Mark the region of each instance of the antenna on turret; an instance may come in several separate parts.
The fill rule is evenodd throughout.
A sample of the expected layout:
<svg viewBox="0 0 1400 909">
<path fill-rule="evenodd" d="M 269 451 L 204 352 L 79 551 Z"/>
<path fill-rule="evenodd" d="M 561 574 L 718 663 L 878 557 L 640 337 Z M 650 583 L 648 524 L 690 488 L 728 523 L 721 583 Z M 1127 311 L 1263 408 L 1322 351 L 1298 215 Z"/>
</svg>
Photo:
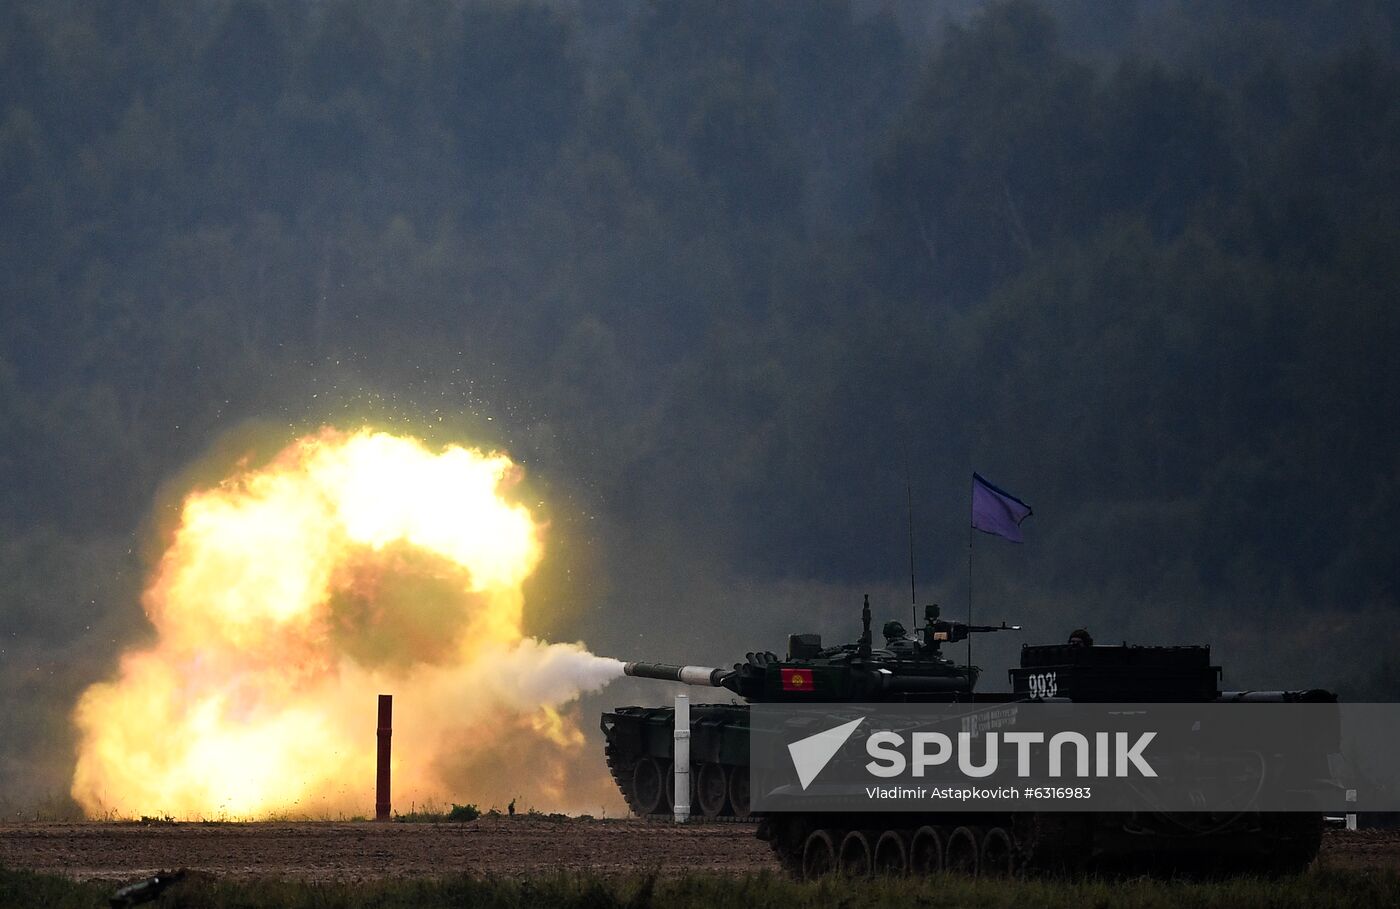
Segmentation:
<svg viewBox="0 0 1400 909">
<path fill-rule="evenodd" d="M 863 629 L 859 644 L 858 655 L 863 659 L 870 659 L 872 652 L 871 613 L 868 593 L 864 597 L 862 616 Z"/>
</svg>

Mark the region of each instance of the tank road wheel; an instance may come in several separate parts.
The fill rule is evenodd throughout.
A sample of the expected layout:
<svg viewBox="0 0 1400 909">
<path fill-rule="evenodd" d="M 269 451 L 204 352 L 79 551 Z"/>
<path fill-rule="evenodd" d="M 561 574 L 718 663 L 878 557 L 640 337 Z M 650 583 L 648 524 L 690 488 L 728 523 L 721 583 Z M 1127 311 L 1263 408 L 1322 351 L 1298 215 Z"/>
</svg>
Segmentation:
<svg viewBox="0 0 1400 909">
<path fill-rule="evenodd" d="M 722 814 L 726 802 L 728 790 L 728 781 L 724 766 L 716 763 L 707 762 L 699 765 L 692 771 L 697 805 L 705 817 L 713 818 Z"/>
<path fill-rule="evenodd" d="M 946 841 L 944 867 L 946 871 L 971 876 L 978 874 L 979 854 L 979 841 L 973 829 L 960 825 L 950 833 Z"/>
<path fill-rule="evenodd" d="M 1010 837 L 1006 830 L 1000 827 L 991 827 L 984 834 L 981 845 L 979 867 L 982 874 L 997 877 L 1013 875 L 1015 854 Z"/>
<path fill-rule="evenodd" d="M 739 819 L 746 819 L 751 815 L 750 800 L 750 774 L 748 765 L 729 767 L 728 774 L 729 779 L 728 786 L 729 799 L 732 814 Z"/>
<path fill-rule="evenodd" d="M 905 837 L 903 833 L 893 830 L 885 830 L 880 836 L 875 845 L 874 852 L 874 870 L 877 875 L 888 876 L 903 876 L 908 872 L 909 866 Z"/>
<path fill-rule="evenodd" d="M 909 863 L 911 873 L 917 875 L 934 875 L 942 872 L 944 852 L 942 838 L 937 829 L 931 826 L 922 826 L 915 832 L 910 846 Z"/>
<path fill-rule="evenodd" d="M 816 829 L 809 834 L 804 844 L 802 856 L 802 877 L 806 880 L 813 880 L 828 874 L 834 869 L 836 862 L 835 849 L 831 834 L 826 829 Z"/>
<path fill-rule="evenodd" d="M 868 877 L 873 871 L 873 853 L 870 841 L 864 832 L 854 829 L 846 834 L 841 843 L 839 858 L 839 867 L 842 874 L 851 878 Z"/>
<path fill-rule="evenodd" d="M 795 879 L 800 880 L 803 874 L 803 851 L 807 835 L 807 826 L 800 820 L 795 820 L 783 815 L 770 815 L 761 821 L 756 832 L 757 837 L 768 842 L 774 855 L 785 873 Z"/>
<path fill-rule="evenodd" d="M 665 780 L 659 764 L 656 759 L 648 756 L 640 758 L 634 768 L 632 778 L 632 788 L 635 801 L 635 810 L 642 817 L 660 812 L 665 797 L 663 792 Z"/>
<path fill-rule="evenodd" d="M 675 806 L 675 786 L 674 761 L 657 761 L 661 774 L 661 782 L 662 798 L 660 810 L 663 814 L 672 814 Z"/>
<path fill-rule="evenodd" d="M 674 813 L 676 803 L 675 792 L 675 767 L 673 761 L 658 761 L 661 777 L 662 798 L 659 812 L 668 816 Z M 695 793 L 695 775 L 693 770 L 688 776 L 690 792 L 687 800 L 690 806 L 691 815 L 695 813 L 696 800 Z"/>
</svg>

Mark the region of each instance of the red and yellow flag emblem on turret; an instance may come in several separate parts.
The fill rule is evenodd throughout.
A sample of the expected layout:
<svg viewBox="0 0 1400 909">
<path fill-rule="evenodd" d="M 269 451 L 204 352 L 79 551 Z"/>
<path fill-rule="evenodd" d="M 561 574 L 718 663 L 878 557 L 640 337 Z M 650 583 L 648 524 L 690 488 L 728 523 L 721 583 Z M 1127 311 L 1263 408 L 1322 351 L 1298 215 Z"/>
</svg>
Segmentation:
<svg viewBox="0 0 1400 909">
<path fill-rule="evenodd" d="M 813 681 L 812 670 L 799 668 L 781 668 L 782 687 L 783 691 L 809 691 L 813 689 Z"/>
</svg>

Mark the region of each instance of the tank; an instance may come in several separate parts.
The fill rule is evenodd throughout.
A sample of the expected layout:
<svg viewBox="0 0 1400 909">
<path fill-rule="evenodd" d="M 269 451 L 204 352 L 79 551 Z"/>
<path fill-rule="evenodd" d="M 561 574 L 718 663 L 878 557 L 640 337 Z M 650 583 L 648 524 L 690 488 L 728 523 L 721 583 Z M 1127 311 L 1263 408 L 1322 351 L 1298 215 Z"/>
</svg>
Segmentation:
<svg viewBox="0 0 1400 909">
<path fill-rule="evenodd" d="M 1096 703 L 1279 701 L 1336 702 L 1336 694 L 1320 689 L 1245 692 L 1220 690 L 1221 668 L 1211 663 L 1209 646 L 1095 645 L 1086 632 L 1076 631 L 1068 644 L 1022 645 L 1019 666 L 1010 670 L 1010 692 L 978 692 L 979 669 L 944 656 L 942 648 L 974 634 L 1019 630 L 1019 626 L 968 624 L 942 620 L 937 605 L 925 607 L 924 624 L 910 632 L 898 621 L 885 622 L 883 647 L 874 646 L 869 601 L 866 596 L 859 640 L 827 648 L 817 634 L 789 634 L 786 655 L 752 651 L 730 669 L 641 662 L 625 663 L 626 675 L 730 691 L 729 702 L 692 705 L 690 744 L 692 805 L 697 817 L 716 820 L 757 820 L 756 837 L 768 843 L 783 866 L 797 876 L 811 878 L 833 871 L 931 874 L 945 870 L 989 874 L 1112 869 L 1170 873 L 1195 870 L 1260 873 L 1297 871 L 1312 863 L 1320 844 L 1323 821 L 1321 814 L 1244 813 L 1226 817 L 1202 813 L 899 812 L 877 813 L 773 813 L 758 817 L 750 810 L 748 761 L 749 703 L 780 702 L 825 703 L 907 702 L 996 704 L 1049 698 Z M 672 706 L 629 706 L 605 712 L 601 721 L 607 764 L 630 809 L 641 817 L 672 814 L 674 713 Z"/>
</svg>

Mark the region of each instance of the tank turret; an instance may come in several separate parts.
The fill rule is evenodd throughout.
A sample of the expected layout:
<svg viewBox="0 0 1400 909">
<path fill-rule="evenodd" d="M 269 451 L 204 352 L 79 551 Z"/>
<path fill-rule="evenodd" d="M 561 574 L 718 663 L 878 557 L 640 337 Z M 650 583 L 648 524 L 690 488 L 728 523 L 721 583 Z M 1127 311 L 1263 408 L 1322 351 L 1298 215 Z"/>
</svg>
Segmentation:
<svg viewBox="0 0 1400 909">
<path fill-rule="evenodd" d="M 971 694 L 979 675 L 978 667 L 958 664 L 942 655 L 941 645 L 965 640 L 970 634 L 1020 629 L 1010 625 L 974 625 L 940 620 L 938 605 L 925 607 L 925 624 L 916 628 L 912 636 L 898 620 L 884 624 L 884 646 L 876 647 L 872 638 L 869 600 L 866 596 L 862 611 L 862 633 L 855 642 L 824 648 L 819 634 L 790 634 L 787 655 L 782 658 L 770 651 L 750 652 L 730 669 L 642 662 L 626 663 L 623 671 L 630 676 L 680 682 L 701 687 L 723 687 L 751 702 L 812 701 L 878 701 L 948 700 L 950 695 Z"/>
<path fill-rule="evenodd" d="M 885 622 L 882 646 L 875 643 L 868 595 L 862 605 L 860 635 L 855 641 L 827 647 L 817 633 L 789 634 L 787 653 L 782 657 L 770 651 L 751 651 L 729 669 L 641 661 L 624 663 L 625 675 L 708 688 L 722 688 L 748 702 L 941 702 L 971 700 L 979 675 L 978 667 L 959 664 L 943 655 L 942 644 L 960 642 L 975 633 L 1017 630 L 1020 626 L 982 626 L 941 620 L 938 605 L 925 607 L 925 622 L 910 634 L 900 622 Z M 670 707 L 619 707 L 602 715 L 608 764 L 631 809 L 642 816 L 669 811 L 673 713 Z M 696 802 L 703 815 L 748 816 L 748 713 L 743 703 L 692 705 L 691 755 L 695 765 Z"/>
</svg>

